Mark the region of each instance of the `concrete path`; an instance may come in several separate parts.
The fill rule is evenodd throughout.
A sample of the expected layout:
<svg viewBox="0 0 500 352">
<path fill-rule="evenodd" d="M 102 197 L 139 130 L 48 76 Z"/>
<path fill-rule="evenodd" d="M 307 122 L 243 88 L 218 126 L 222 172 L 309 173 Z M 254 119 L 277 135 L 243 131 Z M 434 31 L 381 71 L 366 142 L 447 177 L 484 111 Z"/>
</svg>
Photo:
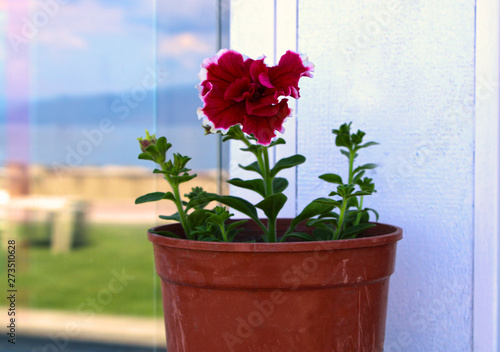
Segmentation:
<svg viewBox="0 0 500 352">
<path fill-rule="evenodd" d="M 147 318 L 124 316 L 111 316 L 40 310 L 19 309 L 17 313 L 16 326 L 17 339 L 19 348 L 25 339 L 31 345 L 36 342 L 42 345 L 31 347 L 28 352 L 65 351 L 74 351 L 70 347 L 79 348 L 83 342 L 106 346 L 119 345 L 114 347 L 122 349 L 109 349 L 109 351 L 129 351 L 123 346 L 131 346 L 130 351 L 153 351 L 157 348 L 165 352 L 165 334 L 163 318 Z M 0 346 L 4 347 L 7 339 L 2 339 Z M 86 351 L 101 351 L 95 348 L 84 350 Z M 76 348 L 75 351 L 84 351 Z"/>
<path fill-rule="evenodd" d="M 159 348 L 143 346 L 137 346 L 99 343 L 80 341 L 71 341 L 65 346 L 63 348 L 55 347 L 50 339 L 46 339 L 30 337 L 24 337 L 14 346 L 7 346 L 7 349 L 1 349 L 0 351 L 11 352 L 46 352 L 50 351 L 54 352 L 58 351 L 63 352 L 167 352 L 165 348 Z"/>
</svg>

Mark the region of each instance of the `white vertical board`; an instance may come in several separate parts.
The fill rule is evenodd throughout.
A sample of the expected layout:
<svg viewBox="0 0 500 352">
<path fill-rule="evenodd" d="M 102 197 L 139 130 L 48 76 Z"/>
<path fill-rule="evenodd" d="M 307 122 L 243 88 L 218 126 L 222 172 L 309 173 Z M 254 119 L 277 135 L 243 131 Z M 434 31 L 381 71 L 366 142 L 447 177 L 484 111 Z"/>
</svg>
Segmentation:
<svg viewBox="0 0 500 352">
<path fill-rule="evenodd" d="M 276 64 L 280 57 L 288 50 L 297 51 L 297 0 L 276 0 L 276 41 L 275 45 L 276 51 Z M 298 110 L 298 102 L 291 98 L 289 98 L 289 107 L 293 110 L 292 115 L 288 118 L 284 124 L 285 131 L 283 136 L 286 141 L 286 145 L 280 145 L 276 147 L 275 159 L 276 161 L 282 158 L 291 156 L 297 153 L 296 144 L 296 124 L 299 117 Z M 280 217 L 293 217 L 297 214 L 296 203 L 296 191 L 297 167 L 280 172 L 279 177 L 287 178 L 289 185 L 285 193 L 288 198 L 287 202 L 280 213 Z M 304 77 L 298 85 L 301 86 L 303 80 L 307 80 L 310 78 Z"/>
<path fill-rule="evenodd" d="M 231 24 L 230 47 L 254 59 L 265 56 L 268 65 L 274 65 L 287 50 L 296 50 L 297 6 L 296 0 L 255 0 L 251 1 L 231 0 Z M 255 161 L 252 154 L 239 151 L 241 144 L 237 142 L 231 142 L 230 151 L 230 174 L 231 178 L 239 177 L 245 179 L 255 178 L 255 173 L 247 172 L 238 167 L 238 164 L 247 165 Z M 276 154 L 271 155 L 271 163 L 279 159 L 296 153 L 295 116 L 291 116 L 285 123 L 285 133 L 286 145 L 275 148 Z M 295 216 L 296 170 L 284 170 L 279 177 L 286 177 L 289 181 L 289 186 L 285 193 L 288 198 L 288 202 L 280 213 L 280 217 Z M 230 187 L 230 193 L 244 198 L 255 204 L 261 199 L 253 192 L 234 187 Z M 290 99 L 289 105 L 296 112 L 297 108 L 294 100 Z"/>
<path fill-rule="evenodd" d="M 274 1 L 266 0 L 254 0 L 250 1 L 238 0 L 231 0 L 230 43 L 230 48 L 235 50 L 251 58 L 255 59 L 265 56 L 268 63 L 274 62 L 275 44 L 275 6 Z M 256 178 L 257 174 L 240 169 L 237 164 L 247 165 L 255 161 L 255 157 L 250 152 L 243 152 L 238 150 L 244 145 L 237 141 L 230 141 L 230 165 L 229 170 L 231 178 L 251 179 Z M 255 204 L 261 200 L 258 195 L 254 192 L 236 187 L 230 185 L 230 194 L 241 197 Z M 247 217 L 238 212 L 233 211 L 238 218 L 242 218 Z M 264 215 L 259 209 L 260 216 Z"/>
<path fill-rule="evenodd" d="M 343 122 L 353 121 L 353 127 L 365 131 L 369 140 L 379 141 L 381 145 L 360 151 L 360 163 L 375 162 L 381 165 L 367 176 L 374 178 L 378 193 L 366 200 L 367 205 L 378 210 L 382 221 L 404 227 L 404 239 L 399 243 L 396 271 L 391 279 L 385 351 L 472 351 L 474 219 L 474 178 L 475 0 L 365 0 L 357 1 L 299 0 L 298 46 L 315 64 L 315 77 L 302 85 L 298 126 L 298 151 L 309 159 L 307 168 L 300 168 L 298 180 L 298 203 L 300 208 L 316 197 L 327 195 L 332 187 L 316 177 L 326 172 L 346 173 L 346 161 L 335 146 L 331 130 Z"/>
<path fill-rule="evenodd" d="M 500 351 L 499 337 L 500 333 L 498 296 L 499 298 L 499 281 L 500 195 L 499 187 L 500 177 L 500 157 L 499 74 L 500 6 L 498 0 L 477 0 L 476 58 L 476 83 L 475 106 L 476 110 L 475 147 L 475 207 L 474 228 L 475 232 L 474 251 L 474 351 Z"/>
<path fill-rule="evenodd" d="M 245 1 L 243 0 L 231 0 L 230 27 L 230 48 L 235 50 L 254 59 L 266 56 L 268 62 L 274 62 L 274 31 L 275 11 L 274 1 L 264 0 Z M 255 161 L 253 154 L 238 150 L 244 145 L 236 141 L 230 141 L 230 164 L 229 168 L 230 178 L 250 179 L 255 178 L 257 174 L 240 169 L 237 164 L 247 165 Z M 230 185 L 230 194 L 244 198 L 254 204 L 260 201 L 259 196 L 254 192 L 236 187 Z M 233 211 L 238 218 L 244 218 L 245 216 L 239 212 Z M 260 217 L 262 214 L 259 209 Z"/>
</svg>

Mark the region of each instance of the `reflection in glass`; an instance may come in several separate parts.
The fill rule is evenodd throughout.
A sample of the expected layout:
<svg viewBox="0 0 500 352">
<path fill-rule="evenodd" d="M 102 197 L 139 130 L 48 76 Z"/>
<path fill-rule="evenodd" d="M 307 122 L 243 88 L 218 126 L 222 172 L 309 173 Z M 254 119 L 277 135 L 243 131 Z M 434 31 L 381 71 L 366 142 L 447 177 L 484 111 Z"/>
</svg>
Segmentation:
<svg viewBox="0 0 500 352">
<path fill-rule="evenodd" d="M 151 165 L 137 159 L 139 149 L 136 138 L 143 135 L 145 128 L 167 136 L 176 151 L 192 156 L 191 166 L 208 191 L 217 191 L 218 166 L 220 162 L 218 136 L 204 137 L 195 110 L 201 106 L 196 88 L 200 62 L 217 51 L 222 37 L 227 42 L 228 9 L 213 1 L 191 0 L 181 3 L 168 0 L 148 1 L 119 1 L 113 0 L 35 1 L 25 0 L 0 4 L 0 27 L 5 35 L 5 55 L 0 57 L 4 69 L 0 74 L 0 83 L 5 93 L 0 96 L 0 135 L 4 142 L 0 150 L 0 232 L 3 244 L 8 239 L 15 239 L 18 245 L 17 270 L 19 277 L 18 311 L 23 320 L 23 334 L 38 336 L 25 342 L 35 349 L 54 345 L 60 349 L 84 341 L 143 346 L 137 350 L 165 345 L 159 289 L 154 271 L 151 246 L 145 236 L 145 230 L 155 224 L 158 213 L 169 214 L 173 212 L 169 204 L 133 205 L 134 198 L 164 185 L 151 174 Z M 66 331 L 69 322 L 78 328 L 71 332 Z M 223 21 L 218 21 L 217 10 L 222 12 Z M 81 350 L 93 350 L 82 343 Z"/>
</svg>

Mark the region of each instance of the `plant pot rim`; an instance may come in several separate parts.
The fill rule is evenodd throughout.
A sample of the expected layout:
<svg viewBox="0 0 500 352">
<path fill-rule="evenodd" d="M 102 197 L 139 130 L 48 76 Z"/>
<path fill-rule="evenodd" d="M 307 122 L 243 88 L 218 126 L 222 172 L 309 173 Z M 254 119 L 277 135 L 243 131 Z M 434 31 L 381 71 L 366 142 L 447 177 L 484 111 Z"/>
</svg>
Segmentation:
<svg viewBox="0 0 500 352">
<path fill-rule="evenodd" d="M 211 242 L 172 238 L 159 235 L 148 231 L 147 235 L 149 240 L 156 245 L 174 248 L 215 252 L 256 252 L 260 253 L 273 252 L 306 252 L 326 250 L 337 250 L 381 246 L 396 242 L 402 239 L 402 229 L 397 226 L 381 223 L 374 223 L 377 225 L 372 229 L 378 229 L 379 234 L 375 234 L 360 238 L 328 241 L 314 241 L 267 243 L 263 242 L 254 243 L 240 242 Z M 150 230 L 160 231 L 159 230 L 175 227 L 182 230 L 181 224 L 167 224 L 154 227 Z M 278 221 L 288 221 L 291 219 L 278 219 Z"/>
</svg>

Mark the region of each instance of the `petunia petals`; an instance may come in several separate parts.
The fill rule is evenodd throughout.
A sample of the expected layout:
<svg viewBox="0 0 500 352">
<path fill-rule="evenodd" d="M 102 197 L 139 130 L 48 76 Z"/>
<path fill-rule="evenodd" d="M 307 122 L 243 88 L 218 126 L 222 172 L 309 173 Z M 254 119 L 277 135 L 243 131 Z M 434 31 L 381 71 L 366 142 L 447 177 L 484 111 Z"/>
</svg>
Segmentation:
<svg viewBox="0 0 500 352">
<path fill-rule="evenodd" d="M 203 61 L 199 77 L 201 81 L 198 87 L 204 106 L 198 112 L 199 117 L 204 119 L 204 125 L 209 126 L 214 131 L 221 131 L 225 133 L 231 127 L 238 124 L 242 126 L 243 132 L 254 135 L 260 144 L 268 145 L 278 132 L 283 132 L 283 121 L 292 113 L 287 104 L 288 100 L 282 97 L 300 98 L 298 83 L 301 77 L 306 76 L 311 77 L 314 66 L 308 62 L 306 58 L 288 50 L 281 58 L 278 65 L 269 67 L 264 63 L 264 58 L 256 60 L 246 58 L 241 54 L 233 50 L 221 50 L 218 54 Z"/>
<path fill-rule="evenodd" d="M 238 102 L 243 100 L 252 94 L 251 91 L 250 80 L 247 76 L 242 78 L 239 78 L 229 85 L 227 89 L 224 94 L 224 99 L 232 99 Z"/>
<path fill-rule="evenodd" d="M 267 117 L 252 115 L 246 115 L 243 124 L 243 132 L 254 135 L 260 144 L 267 145 L 271 143 L 272 139 L 276 136 L 275 131 L 282 132 L 283 130 L 283 122 L 291 113 L 291 111 L 287 104 L 287 99 L 283 99 L 277 107 L 278 109 L 275 115 Z"/>
</svg>

